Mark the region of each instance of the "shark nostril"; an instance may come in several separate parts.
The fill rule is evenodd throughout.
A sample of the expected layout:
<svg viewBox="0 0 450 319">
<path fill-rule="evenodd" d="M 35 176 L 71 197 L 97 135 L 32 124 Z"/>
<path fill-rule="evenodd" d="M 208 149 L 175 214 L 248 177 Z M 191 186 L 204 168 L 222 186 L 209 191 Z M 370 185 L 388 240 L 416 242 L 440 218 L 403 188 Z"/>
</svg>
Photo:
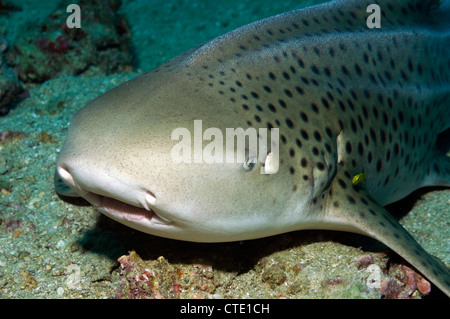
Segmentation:
<svg viewBox="0 0 450 319">
<path fill-rule="evenodd" d="M 62 166 L 58 166 L 57 171 L 58 174 L 61 179 L 68 185 L 73 185 L 75 184 L 72 176 L 67 167 Z"/>
<path fill-rule="evenodd" d="M 73 179 L 71 178 L 71 174 L 69 173 L 67 168 L 62 167 L 58 167 L 55 171 L 54 180 L 55 191 L 60 195 L 64 196 L 73 197 L 79 197 L 78 193 L 75 191 L 73 189 L 70 185 L 73 185 Z"/>
<path fill-rule="evenodd" d="M 65 184 L 70 187 L 73 191 L 74 192 L 78 194 L 78 196 L 82 196 L 88 192 L 89 191 L 85 190 L 78 185 L 69 169 L 65 166 L 58 166 L 57 169 L 57 173 L 59 177 L 63 182 Z M 67 195 L 70 196 L 75 196 L 73 195 Z"/>
</svg>

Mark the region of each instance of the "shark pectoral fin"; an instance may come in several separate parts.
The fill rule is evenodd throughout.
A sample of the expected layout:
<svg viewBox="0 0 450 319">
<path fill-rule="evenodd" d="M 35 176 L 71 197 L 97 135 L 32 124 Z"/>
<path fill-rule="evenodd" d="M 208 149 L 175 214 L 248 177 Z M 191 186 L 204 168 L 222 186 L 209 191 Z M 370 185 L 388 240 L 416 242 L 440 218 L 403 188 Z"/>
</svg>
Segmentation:
<svg viewBox="0 0 450 319">
<path fill-rule="evenodd" d="M 80 195 L 78 194 L 67 185 L 65 184 L 61 178 L 56 170 L 55 169 L 54 180 L 54 184 L 56 192 L 60 195 L 70 197 L 80 197 Z"/>
<path fill-rule="evenodd" d="M 323 219 L 338 226 L 335 228 L 351 231 L 369 236 L 378 240 L 393 250 L 407 261 L 438 287 L 447 295 L 450 296 L 450 273 L 448 268 L 437 258 L 427 253 L 397 220 L 392 217 L 385 209 L 372 200 L 360 186 L 352 184 L 352 176 L 346 172 L 348 174 L 337 174 L 330 187 L 329 196 L 327 200 L 327 210 Z"/>
</svg>

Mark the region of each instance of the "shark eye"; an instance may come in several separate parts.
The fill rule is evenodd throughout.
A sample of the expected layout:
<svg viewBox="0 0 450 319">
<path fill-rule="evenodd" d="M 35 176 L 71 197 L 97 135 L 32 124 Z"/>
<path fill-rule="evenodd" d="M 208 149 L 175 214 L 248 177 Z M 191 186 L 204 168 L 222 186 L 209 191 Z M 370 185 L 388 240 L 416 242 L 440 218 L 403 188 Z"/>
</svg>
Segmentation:
<svg viewBox="0 0 450 319">
<path fill-rule="evenodd" d="M 254 157 L 247 157 L 244 162 L 243 165 L 244 169 L 247 171 L 251 171 L 253 169 L 256 164 L 256 158 Z"/>
</svg>

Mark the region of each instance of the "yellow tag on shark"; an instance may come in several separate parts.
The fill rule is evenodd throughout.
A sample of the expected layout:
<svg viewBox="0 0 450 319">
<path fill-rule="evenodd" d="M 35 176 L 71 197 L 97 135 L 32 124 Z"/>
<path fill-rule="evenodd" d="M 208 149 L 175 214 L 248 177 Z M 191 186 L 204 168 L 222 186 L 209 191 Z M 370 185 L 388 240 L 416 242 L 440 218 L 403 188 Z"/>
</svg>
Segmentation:
<svg viewBox="0 0 450 319">
<path fill-rule="evenodd" d="M 355 175 L 352 180 L 352 184 L 355 185 L 357 185 L 366 180 L 365 175 L 364 173 L 360 173 L 360 174 Z"/>
</svg>

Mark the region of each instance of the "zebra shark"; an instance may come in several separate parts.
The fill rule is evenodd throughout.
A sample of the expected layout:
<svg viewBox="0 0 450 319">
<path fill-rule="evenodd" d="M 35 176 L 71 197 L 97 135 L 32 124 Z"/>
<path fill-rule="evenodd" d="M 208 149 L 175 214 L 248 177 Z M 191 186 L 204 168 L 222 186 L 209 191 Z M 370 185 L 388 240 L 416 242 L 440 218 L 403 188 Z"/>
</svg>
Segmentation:
<svg viewBox="0 0 450 319">
<path fill-rule="evenodd" d="M 78 112 L 72 122 L 57 161 L 55 181 L 58 194 L 82 196 L 104 214 L 128 226 L 158 236 L 198 242 L 214 242 L 252 239 L 301 229 L 327 229 L 360 233 L 378 239 L 408 261 L 444 292 L 450 296 L 450 271 L 442 262 L 428 254 L 383 206 L 398 200 L 420 187 L 432 185 L 450 186 L 449 132 L 450 124 L 450 44 L 449 0 L 441 4 L 435 0 L 338 0 L 289 12 L 255 22 L 225 34 L 194 48 L 151 71 L 135 78 L 94 99 Z M 264 128 L 271 141 L 259 157 L 252 148 L 226 143 L 220 134 L 231 128 L 242 128 L 249 138 L 252 128 L 261 142 Z M 173 160 L 174 148 L 181 143 L 200 146 L 194 155 L 209 155 L 213 160 L 192 162 L 190 153 L 184 153 L 180 161 Z M 368 28 L 368 5 L 374 3 L 380 8 L 380 28 Z M 245 160 L 227 162 L 224 150 Z M 173 135 L 179 127 L 184 132 L 194 132 L 194 142 L 189 135 Z M 195 134 L 195 124 L 199 122 L 209 129 Z M 188 152 L 180 146 L 179 153 Z"/>
</svg>

